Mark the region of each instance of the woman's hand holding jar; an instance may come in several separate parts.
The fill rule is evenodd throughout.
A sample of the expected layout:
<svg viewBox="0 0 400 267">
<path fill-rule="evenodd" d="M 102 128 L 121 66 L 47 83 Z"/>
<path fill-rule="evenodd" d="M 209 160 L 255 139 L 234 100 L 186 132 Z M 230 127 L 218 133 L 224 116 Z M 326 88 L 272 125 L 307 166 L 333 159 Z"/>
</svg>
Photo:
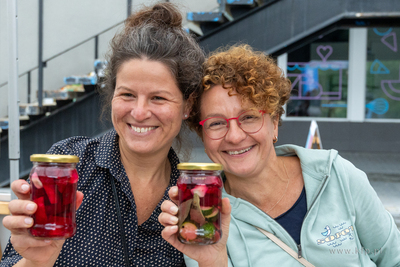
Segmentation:
<svg viewBox="0 0 400 267">
<path fill-rule="evenodd" d="M 24 258 L 14 266 L 53 266 L 66 239 L 59 240 L 37 239 L 30 234 L 29 229 L 33 226 L 34 222 L 31 216 L 37 211 L 37 204 L 29 199 L 31 199 L 31 194 L 30 185 L 24 180 L 20 179 L 11 183 L 11 189 L 16 195 L 18 199 L 12 200 L 9 204 L 9 209 L 12 216 L 7 216 L 3 219 L 3 223 L 6 228 L 11 231 L 11 241 L 15 250 Z M 82 192 L 77 191 L 76 198 L 76 210 L 82 202 L 83 198 Z"/>
<path fill-rule="evenodd" d="M 172 201 L 163 201 L 161 208 L 162 212 L 159 217 L 160 223 L 165 226 L 161 236 L 177 249 L 189 257 L 198 262 L 200 267 L 207 266 L 227 266 L 228 263 L 227 256 L 226 244 L 229 232 L 229 228 L 231 207 L 228 199 L 226 198 L 222 199 L 221 218 L 221 227 L 222 235 L 220 239 L 217 243 L 210 245 L 183 244 L 178 238 L 179 233 L 178 228 L 179 221 L 178 216 L 178 208 L 177 206 L 179 198 L 178 193 L 178 187 L 176 185 L 170 189 L 169 194 Z"/>
</svg>

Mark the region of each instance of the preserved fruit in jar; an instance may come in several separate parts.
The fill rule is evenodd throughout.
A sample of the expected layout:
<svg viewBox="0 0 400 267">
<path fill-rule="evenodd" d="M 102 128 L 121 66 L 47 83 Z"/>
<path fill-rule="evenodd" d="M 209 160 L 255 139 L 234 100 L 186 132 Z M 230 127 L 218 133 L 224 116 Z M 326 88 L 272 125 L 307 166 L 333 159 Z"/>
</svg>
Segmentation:
<svg viewBox="0 0 400 267">
<path fill-rule="evenodd" d="M 60 239 L 72 237 L 76 232 L 76 194 L 78 178 L 78 174 L 76 169 L 76 165 L 79 161 L 79 157 L 75 156 L 65 155 L 35 154 L 29 157 L 33 164 L 30 174 L 31 200 L 37 204 L 37 210 L 32 216 L 34 223 L 30 230 L 31 236 L 49 239 Z"/>
<path fill-rule="evenodd" d="M 179 198 L 179 221 L 178 238 L 182 243 L 189 244 L 202 244 L 204 245 L 217 243 L 220 239 L 222 234 L 221 227 L 221 218 L 222 188 L 223 185 L 221 176 L 221 172 L 223 168 L 221 164 L 213 163 L 179 163 L 178 168 L 181 173 L 177 183 Z"/>
</svg>

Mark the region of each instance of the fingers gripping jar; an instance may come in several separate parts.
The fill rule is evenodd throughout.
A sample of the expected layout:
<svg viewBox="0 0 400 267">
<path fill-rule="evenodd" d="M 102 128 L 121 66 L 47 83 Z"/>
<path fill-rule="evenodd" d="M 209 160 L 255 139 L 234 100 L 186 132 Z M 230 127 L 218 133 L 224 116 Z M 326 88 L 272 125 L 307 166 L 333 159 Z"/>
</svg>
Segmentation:
<svg viewBox="0 0 400 267">
<path fill-rule="evenodd" d="M 180 170 L 180 176 L 177 183 L 179 196 L 179 223 L 178 238 L 182 243 L 189 244 L 200 244 L 204 245 L 217 243 L 222 235 L 221 224 L 222 185 L 223 186 L 221 174 L 223 168 L 221 164 L 213 163 L 180 163 L 177 168 Z"/>
<path fill-rule="evenodd" d="M 37 210 L 32 216 L 34 223 L 30 230 L 31 235 L 35 237 L 59 239 L 72 237 L 76 231 L 76 192 L 77 188 L 78 174 L 75 168 L 80 158 L 76 156 L 64 155 L 34 154 L 29 158 L 33 163 L 33 167 L 30 173 L 31 199 L 37 204 Z"/>
</svg>

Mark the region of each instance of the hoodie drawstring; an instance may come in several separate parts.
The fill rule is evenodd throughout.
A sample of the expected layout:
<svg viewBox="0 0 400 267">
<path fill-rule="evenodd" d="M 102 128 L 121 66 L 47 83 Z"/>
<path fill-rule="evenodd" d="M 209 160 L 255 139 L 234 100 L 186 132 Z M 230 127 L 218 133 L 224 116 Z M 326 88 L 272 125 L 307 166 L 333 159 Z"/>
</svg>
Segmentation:
<svg viewBox="0 0 400 267">
<path fill-rule="evenodd" d="M 250 256 L 247 244 L 245 241 L 245 238 L 236 220 L 232 215 L 231 217 L 231 222 L 233 222 L 238 230 L 241 237 L 243 241 L 244 246 L 245 244 L 245 249 L 247 257 L 248 265 L 246 266 L 251 267 L 252 267 L 251 260 L 250 261 Z"/>
</svg>

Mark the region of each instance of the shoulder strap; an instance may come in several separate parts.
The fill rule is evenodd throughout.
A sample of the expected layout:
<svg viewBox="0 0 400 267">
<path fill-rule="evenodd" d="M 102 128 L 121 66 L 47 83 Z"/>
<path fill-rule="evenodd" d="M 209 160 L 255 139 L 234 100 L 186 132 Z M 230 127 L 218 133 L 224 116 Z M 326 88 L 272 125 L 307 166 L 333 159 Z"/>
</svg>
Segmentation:
<svg viewBox="0 0 400 267">
<path fill-rule="evenodd" d="M 125 263 L 127 267 L 130 266 L 129 255 L 127 244 L 125 237 L 124 225 L 123 222 L 119 204 L 118 196 L 114 180 L 114 178 L 110 173 L 110 179 L 114 196 L 115 200 L 116 207 L 118 220 L 120 233 L 122 246 L 123 250 Z"/>
<path fill-rule="evenodd" d="M 272 241 L 280 247 L 291 256 L 301 263 L 303 266 L 310 267 L 315 267 L 315 266 L 302 257 L 299 257 L 297 253 L 282 241 L 274 235 L 271 233 L 265 230 L 258 227 L 256 227 L 259 231 L 265 235 Z"/>
</svg>

